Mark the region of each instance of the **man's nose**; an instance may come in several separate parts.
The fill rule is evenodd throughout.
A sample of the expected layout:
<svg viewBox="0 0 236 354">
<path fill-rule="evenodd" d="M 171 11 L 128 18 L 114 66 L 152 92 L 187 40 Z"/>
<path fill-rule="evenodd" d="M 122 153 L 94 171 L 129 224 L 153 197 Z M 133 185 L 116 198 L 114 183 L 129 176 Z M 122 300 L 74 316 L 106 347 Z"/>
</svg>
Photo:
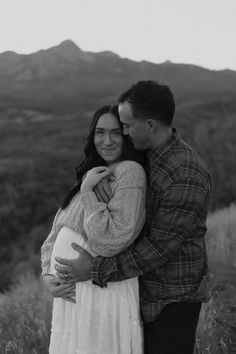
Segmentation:
<svg viewBox="0 0 236 354">
<path fill-rule="evenodd" d="M 129 135 L 128 130 L 128 128 L 127 127 L 123 127 L 123 134 L 125 135 Z"/>
</svg>

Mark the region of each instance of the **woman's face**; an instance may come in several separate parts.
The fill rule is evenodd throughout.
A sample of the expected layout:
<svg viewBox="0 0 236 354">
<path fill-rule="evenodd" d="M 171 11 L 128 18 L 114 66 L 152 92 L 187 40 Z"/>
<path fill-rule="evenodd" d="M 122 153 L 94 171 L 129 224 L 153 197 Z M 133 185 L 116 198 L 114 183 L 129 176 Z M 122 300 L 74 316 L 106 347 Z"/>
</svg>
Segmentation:
<svg viewBox="0 0 236 354">
<path fill-rule="evenodd" d="M 123 139 L 122 131 L 117 119 L 113 114 L 109 113 L 104 113 L 106 114 L 101 115 L 98 121 L 95 129 L 94 140 L 94 144 L 96 149 L 98 153 L 105 161 L 107 166 L 111 164 L 120 159 L 122 155 Z"/>
</svg>

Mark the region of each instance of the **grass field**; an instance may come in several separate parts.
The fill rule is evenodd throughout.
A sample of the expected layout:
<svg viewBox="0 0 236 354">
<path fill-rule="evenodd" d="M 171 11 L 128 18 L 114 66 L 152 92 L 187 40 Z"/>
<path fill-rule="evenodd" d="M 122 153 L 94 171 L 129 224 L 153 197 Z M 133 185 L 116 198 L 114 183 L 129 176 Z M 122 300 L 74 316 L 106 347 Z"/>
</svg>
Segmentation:
<svg viewBox="0 0 236 354">
<path fill-rule="evenodd" d="M 203 305 L 197 332 L 197 339 L 195 353 L 200 354 L 210 353 L 213 354 L 231 354 L 236 353 L 236 279 L 235 275 L 236 265 L 236 206 L 233 205 L 228 208 L 218 211 L 208 217 L 208 223 L 207 244 L 209 256 L 211 299 L 208 303 Z M 49 341 L 51 312 L 52 301 L 50 297 L 43 288 L 39 279 L 29 274 L 22 277 L 16 285 L 11 290 L 0 297 L 0 354 L 48 354 L 47 350 Z"/>
<path fill-rule="evenodd" d="M 216 354 L 231 354 L 236 353 L 236 205 L 231 206 L 216 212 L 208 217 L 208 231 L 206 239 L 209 258 L 211 298 L 209 302 L 203 305 L 200 317 L 197 333 L 196 354 L 203 354 L 207 353 Z"/>
</svg>

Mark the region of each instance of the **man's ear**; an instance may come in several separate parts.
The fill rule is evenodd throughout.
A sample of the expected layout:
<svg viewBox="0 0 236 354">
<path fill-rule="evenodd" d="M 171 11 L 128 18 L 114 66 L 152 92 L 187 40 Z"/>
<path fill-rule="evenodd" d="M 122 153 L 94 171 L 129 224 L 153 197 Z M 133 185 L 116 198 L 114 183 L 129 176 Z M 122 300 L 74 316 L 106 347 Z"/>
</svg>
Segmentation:
<svg viewBox="0 0 236 354">
<path fill-rule="evenodd" d="M 146 122 L 148 128 L 151 133 L 153 133 L 157 131 L 158 129 L 158 121 L 153 119 L 148 119 Z"/>
</svg>

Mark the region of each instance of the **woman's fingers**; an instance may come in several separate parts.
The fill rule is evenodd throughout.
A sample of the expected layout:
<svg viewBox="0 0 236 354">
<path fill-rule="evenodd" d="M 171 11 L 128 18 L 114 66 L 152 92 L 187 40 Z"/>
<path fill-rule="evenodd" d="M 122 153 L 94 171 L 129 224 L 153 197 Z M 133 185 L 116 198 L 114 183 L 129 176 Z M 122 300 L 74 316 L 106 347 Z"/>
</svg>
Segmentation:
<svg viewBox="0 0 236 354">
<path fill-rule="evenodd" d="M 110 169 L 104 166 L 98 166 L 100 167 L 96 167 L 89 171 L 82 183 L 81 188 L 81 192 L 84 193 L 92 191 L 99 182 L 103 179 L 111 174 L 112 172 Z"/>
<path fill-rule="evenodd" d="M 52 295 L 55 297 L 62 297 L 67 296 L 72 297 L 70 296 L 75 296 L 75 284 L 62 284 L 64 285 L 59 285 L 53 288 L 52 291 Z"/>
<path fill-rule="evenodd" d="M 74 303 L 76 303 L 75 299 L 72 297 L 63 297 L 64 300 Z"/>
<path fill-rule="evenodd" d="M 108 167 L 104 166 L 100 166 L 93 168 L 91 171 L 99 174 L 102 173 L 108 172 L 111 173 L 111 171 Z"/>
</svg>

